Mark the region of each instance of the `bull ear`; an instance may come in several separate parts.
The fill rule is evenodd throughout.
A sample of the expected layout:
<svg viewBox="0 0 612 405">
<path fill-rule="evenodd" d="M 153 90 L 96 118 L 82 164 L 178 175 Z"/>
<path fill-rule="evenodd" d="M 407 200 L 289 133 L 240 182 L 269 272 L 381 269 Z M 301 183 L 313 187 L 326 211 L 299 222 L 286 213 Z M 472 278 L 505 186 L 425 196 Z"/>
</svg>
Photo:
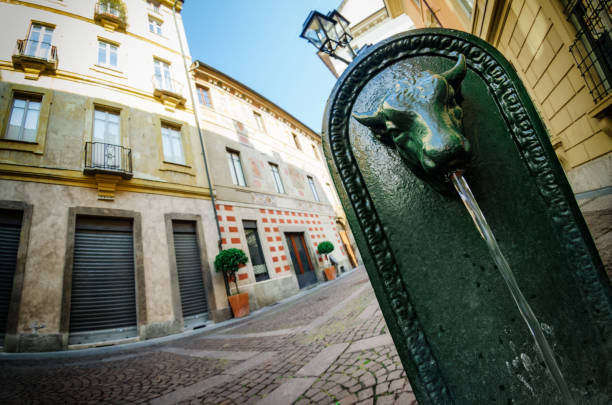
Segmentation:
<svg viewBox="0 0 612 405">
<path fill-rule="evenodd" d="M 387 130 L 386 120 L 387 121 L 383 111 L 379 108 L 368 112 L 358 113 L 353 113 L 352 115 L 357 121 L 371 129 L 375 133 L 379 134 Z"/>
<path fill-rule="evenodd" d="M 457 90 L 466 73 L 466 65 L 465 56 L 461 53 L 455 66 L 449 70 L 441 74 L 454 89 Z"/>
</svg>

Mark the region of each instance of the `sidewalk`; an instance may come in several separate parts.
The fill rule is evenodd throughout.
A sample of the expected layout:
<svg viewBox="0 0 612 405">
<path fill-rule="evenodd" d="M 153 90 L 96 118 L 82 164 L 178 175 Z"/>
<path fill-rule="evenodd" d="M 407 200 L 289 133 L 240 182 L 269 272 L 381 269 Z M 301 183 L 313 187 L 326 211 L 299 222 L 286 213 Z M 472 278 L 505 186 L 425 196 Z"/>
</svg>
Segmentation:
<svg viewBox="0 0 612 405">
<path fill-rule="evenodd" d="M 357 269 L 334 281 L 326 283 L 245 318 L 205 328 L 171 339 L 166 338 L 117 348 L 88 349 L 88 354 L 73 352 L 35 357 L 0 356 L 0 377 L 3 382 L 0 392 L 0 403 L 44 402 L 49 403 L 83 402 L 172 404 L 178 403 L 231 404 L 409 404 L 416 403 L 394 346 L 389 336 L 364 269 Z"/>
</svg>

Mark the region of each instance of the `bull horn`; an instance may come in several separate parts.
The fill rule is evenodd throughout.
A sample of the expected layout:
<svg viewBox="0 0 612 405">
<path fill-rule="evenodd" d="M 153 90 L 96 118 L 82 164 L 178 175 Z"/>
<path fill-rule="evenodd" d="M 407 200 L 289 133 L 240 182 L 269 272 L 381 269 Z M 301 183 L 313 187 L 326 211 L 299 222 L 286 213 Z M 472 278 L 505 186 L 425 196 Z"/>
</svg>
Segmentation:
<svg viewBox="0 0 612 405">
<path fill-rule="evenodd" d="M 366 126 L 376 133 L 381 133 L 387 129 L 386 124 L 386 118 L 383 111 L 382 112 L 379 108 L 363 113 L 353 113 L 352 116 L 360 123 Z"/>
<path fill-rule="evenodd" d="M 445 78 L 449 84 L 451 84 L 454 89 L 458 88 L 466 73 L 466 62 L 464 54 L 460 54 L 457 62 L 455 66 L 449 70 L 440 75 Z"/>
</svg>

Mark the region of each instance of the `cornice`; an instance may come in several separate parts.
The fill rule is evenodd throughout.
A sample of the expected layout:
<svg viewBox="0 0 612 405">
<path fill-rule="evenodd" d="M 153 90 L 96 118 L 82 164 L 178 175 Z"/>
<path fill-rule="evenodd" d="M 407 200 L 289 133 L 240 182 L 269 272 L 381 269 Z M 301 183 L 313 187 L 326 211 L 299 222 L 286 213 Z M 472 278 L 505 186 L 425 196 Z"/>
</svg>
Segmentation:
<svg viewBox="0 0 612 405">
<path fill-rule="evenodd" d="M 86 176 L 81 171 L 50 168 L 25 166 L 2 163 L 0 163 L 0 179 L 4 180 L 23 181 L 97 189 L 98 185 L 95 176 Z M 155 194 L 202 199 L 210 199 L 210 195 L 208 187 L 204 186 L 200 187 L 175 183 L 171 183 L 135 178 L 128 180 L 121 179 L 116 186 L 116 190 L 121 191 Z"/>
<path fill-rule="evenodd" d="M 237 97 L 267 113 L 271 114 L 294 130 L 298 130 L 320 142 L 321 138 L 319 134 L 298 120 L 286 111 L 252 89 L 221 72 L 197 60 L 190 70 L 193 72 L 196 83 L 211 84 Z"/>
</svg>

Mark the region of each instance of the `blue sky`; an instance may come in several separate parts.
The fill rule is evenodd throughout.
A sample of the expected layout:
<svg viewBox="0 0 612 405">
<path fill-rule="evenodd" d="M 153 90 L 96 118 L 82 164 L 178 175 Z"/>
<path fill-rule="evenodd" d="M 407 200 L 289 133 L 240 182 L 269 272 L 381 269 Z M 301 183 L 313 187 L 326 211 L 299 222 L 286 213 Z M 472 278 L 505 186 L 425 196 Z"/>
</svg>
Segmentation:
<svg viewBox="0 0 612 405">
<path fill-rule="evenodd" d="M 187 0 L 181 13 L 192 57 L 212 66 L 251 88 L 281 107 L 315 131 L 320 134 L 323 110 L 336 79 L 315 54 L 315 48 L 299 37 L 303 23 L 309 12 L 314 9 L 326 13 L 339 5 L 341 0 L 311 0 L 307 1 L 285 0 Z"/>
</svg>

